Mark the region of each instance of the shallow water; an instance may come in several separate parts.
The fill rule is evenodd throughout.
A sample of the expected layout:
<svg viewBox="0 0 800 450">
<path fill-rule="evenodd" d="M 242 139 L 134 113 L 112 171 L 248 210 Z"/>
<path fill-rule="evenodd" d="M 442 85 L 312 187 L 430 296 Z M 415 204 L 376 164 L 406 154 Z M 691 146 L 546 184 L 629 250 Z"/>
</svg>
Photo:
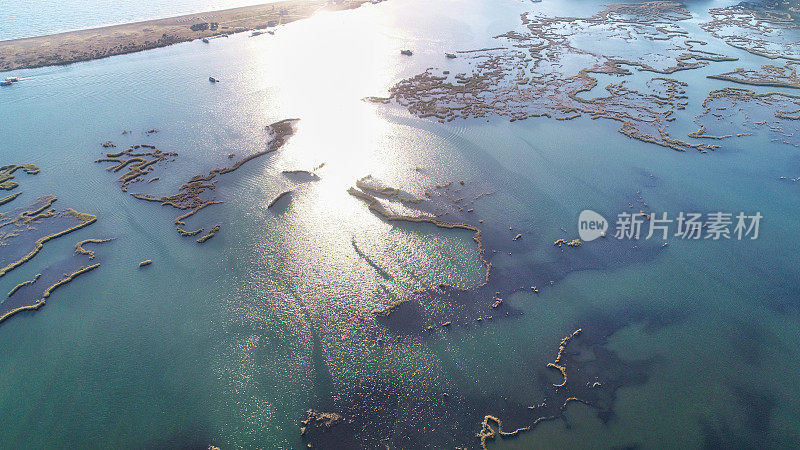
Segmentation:
<svg viewBox="0 0 800 450">
<path fill-rule="evenodd" d="M 307 409 L 347 410 L 373 422 L 375 444 L 411 447 L 407 435 L 416 429 L 432 447 L 476 446 L 480 420 L 463 424 L 457 414 L 500 414 L 504 404 L 539 404 L 548 384 L 559 380 L 544 366 L 555 358 L 560 339 L 578 328 L 610 331 L 607 346 L 625 361 L 643 361 L 648 380 L 618 390 L 612 419 L 602 422 L 591 408 L 572 403 L 564 421 L 548 422 L 515 440 L 501 440 L 494 445 L 524 448 L 562 446 L 697 446 L 726 439 L 789 448 L 800 440 L 798 408 L 798 278 L 796 185 L 779 181 L 780 176 L 800 176 L 797 148 L 771 143 L 765 132 L 727 142 L 724 149 L 709 154 L 681 153 L 624 137 L 615 122 L 582 118 L 564 122 L 540 118 L 511 123 L 500 118 L 459 120 L 445 124 L 414 118 L 399 108 L 363 102 L 363 97 L 384 95 L 393 83 L 433 67 L 455 71 L 469 62 L 444 59 L 443 52 L 492 46 L 492 36 L 520 27 L 519 13 L 538 8 L 553 14 L 590 15 L 601 7 L 593 2 L 536 3 L 453 0 L 438 3 L 394 0 L 349 11 L 323 14 L 279 28 L 275 36 L 236 36 L 207 45 L 192 43 L 68 66 L 19 72 L 22 82 L 0 92 L 0 164 L 34 162 L 42 173 L 16 176 L 23 194 L 13 208 L 53 193 L 61 206 L 97 214 L 97 224 L 50 243 L 31 262 L 0 279 L 0 293 L 70 255 L 75 241 L 91 237 L 117 238 L 96 248 L 102 267 L 60 289 L 39 312 L 21 314 L 0 325 L 1 436 L 7 447 L 161 447 L 286 448 L 302 446 L 298 425 Z M 496 276 L 535 272 L 534 279 L 513 279 L 513 287 L 544 286 L 538 296 L 525 289 L 506 294 L 505 302 L 515 314 L 479 324 L 462 320 L 436 332 L 396 334 L 374 321 L 371 311 L 440 283 L 466 288 L 480 284 L 484 274 L 471 232 L 383 221 L 346 190 L 368 174 L 419 195 L 430 185 L 463 179 L 465 188 L 494 193 L 474 202 L 489 237 L 504 247 L 491 257 Z M 211 168 L 209 160 L 264 147 L 264 126 L 289 117 L 300 118 L 295 136 L 280 151 L 255 160 L 220 181 L 215 194 L 226 202 L 200 211 L 195 221 L 221 223 L 222 232 L 202 246 L 174 232 L 175 210 L 134 199 L 119 190 L 114 175 L 92 162 L 104 153 L 99 143 L 112 139 L 120 148 L 145 142 L 179 154 L 178 174 L 162 181 L 166 189 Z M 576 236 L 576 216 L 588 207 L 610 218 L 633 202 L 638 190 L 652 211 L 759 211 L 765 216 L 758 241 L 655 242 L 638 250 L 609 240 L 560 251 L 551 242 Z M 741 58 L 673 75 L 688 84 L 689 105 L 671 129 L 674 136 L 697 129 L 693 120 L 707 91 L 728 85 L 704 76 L 764 61 L 705 36 L 711 50 Z M 280 171 L 313 168 L 324 162 L 319 181 L 296 185 Z M 296 189 L 287 205 L 268 210 L 269 201 L 288 188 Z M 646 75 L 635 74 L 629 83 L 640 87 Z M 412 59 L 398 55 L 402 48 L 415 49 Z M 434 314 L 447 314 L 442 303 L 433 303 Z M 145 258 L 155 262 L 145 270 L 136 267 Z M 209 85 L 209 74 L 223 81 Z"/>
</svg>

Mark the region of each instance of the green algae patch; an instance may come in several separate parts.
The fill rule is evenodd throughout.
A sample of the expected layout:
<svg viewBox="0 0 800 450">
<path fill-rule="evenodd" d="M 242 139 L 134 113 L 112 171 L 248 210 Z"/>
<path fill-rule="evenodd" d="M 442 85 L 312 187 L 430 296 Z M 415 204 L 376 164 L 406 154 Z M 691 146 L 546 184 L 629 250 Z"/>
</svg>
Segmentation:
<svg viewBox="0 0 800 450">
<path fill-rule="evenodd" d="M 306 411 L 305 419 L 300 421 L 300 434 L 304 441 L 308 442 L 308 448 L 318 447 L 325 448 L 355 448 L 358 446 L 353 438 L 356 431 L 354 425 L 353 420 L 344 416 L 340 413 L 320 411 L 310 409 Z M 333 445 L 316 445 L 317 441 L 331 442 Z"/>
<path fill-rule="evenodd" d="M 42 298 L 33 304 L 19 307 L 8 312 L 0 316 L 0 323 L 4 322 L 4 321 L 18 313 L 25 311 L 30 311 L 37 310 L 46 303 Z"/>
<path fill-rule="evenodd" d="M 149 145 L 135 145 L 128 149 L 114 153 L 108 153 L 105 158 L 97 159 L 95 163 L 104 162 L 112 162 L 116 164 L 107 168 L 108 171 L 117 172 L 127 169 L 119 178 L 122 190 L 126 193 L 131 182 L 141 181 L 142 177 L 151 172 L 155 164 L 168 160 L 172 157 L 177 156 L 177 153 L 164 152 L 159 149 Z"/>
</svg>

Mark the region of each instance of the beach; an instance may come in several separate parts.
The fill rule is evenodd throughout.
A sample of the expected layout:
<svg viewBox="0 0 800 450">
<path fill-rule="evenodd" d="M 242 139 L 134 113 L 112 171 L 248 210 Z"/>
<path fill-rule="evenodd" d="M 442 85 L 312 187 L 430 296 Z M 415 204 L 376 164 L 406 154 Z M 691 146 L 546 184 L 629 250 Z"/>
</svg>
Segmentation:
<svg viewBox="0 0 800 450">
<path fill-rule="evenodd" d="M 325 0 L 288 0 L 282 2 L 243 7 L 197 14 L 192 14 L 133 23 L 14 40 L 0 41 L 0 72 L 68 64 L 141 51 L 204 38 L 212 39 L 251 30 L 260 30 L 305 18 L 319 11 L 357 8 L 367 0 L 344 0 L 335 4 Z"/>
</svg>

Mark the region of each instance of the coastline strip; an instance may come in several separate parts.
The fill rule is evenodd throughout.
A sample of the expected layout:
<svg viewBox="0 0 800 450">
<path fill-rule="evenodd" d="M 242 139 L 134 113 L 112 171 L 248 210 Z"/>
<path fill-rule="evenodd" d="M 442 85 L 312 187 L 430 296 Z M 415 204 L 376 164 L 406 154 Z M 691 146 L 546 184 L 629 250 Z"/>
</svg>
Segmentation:
<svg viewBox="0 0 800 450">
<path fill-rule="evenodd" d="M 286 0 L 280 2 L 178 16 L 174 17 L 28 38 L 0 41 L 0 72 L 69 64 L 142 51 L 200 39 L 220 37 L 242 32 L 267 28 L 306 18 L 321 10 L 343 10 L 357 8 L 369 0 L 345 0 L 338 4 L 332 4 L 326 0 Z"/>
</svg>

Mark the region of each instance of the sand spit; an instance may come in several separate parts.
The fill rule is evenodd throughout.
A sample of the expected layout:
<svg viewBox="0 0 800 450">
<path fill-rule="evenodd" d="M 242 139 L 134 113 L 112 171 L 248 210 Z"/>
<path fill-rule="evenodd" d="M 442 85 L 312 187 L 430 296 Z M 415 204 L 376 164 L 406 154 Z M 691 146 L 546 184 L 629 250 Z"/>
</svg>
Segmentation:
<svg viewBox="0 0 800 450">
<path fill-rule="evenodd" d="M 344 0 L 337 4 L 331 4 L 326 0 L 288 0 L 281 2 L 139 22 L 16 40 L 0 41 L 0 72 L 74 63 L 141 51 L 199 39 L 207 39 L 247 31 L 272 27 L 308 17 L 321 10 L 338 10 L 358 8 L 367 0 Z"/>
</svg>

